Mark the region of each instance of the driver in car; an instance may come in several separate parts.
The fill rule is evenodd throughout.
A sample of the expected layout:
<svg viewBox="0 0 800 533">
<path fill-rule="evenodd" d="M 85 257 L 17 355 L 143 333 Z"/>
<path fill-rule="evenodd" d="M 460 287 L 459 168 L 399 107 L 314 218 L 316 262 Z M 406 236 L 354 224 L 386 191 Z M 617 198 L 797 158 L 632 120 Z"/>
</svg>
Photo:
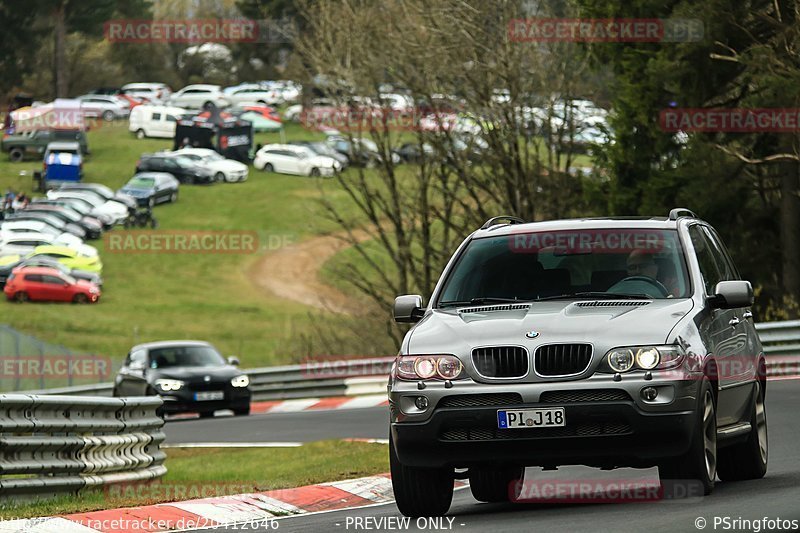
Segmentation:
<svg viewBox="0 0 800 533">
<path fill-rule="evenodd" d="M 653 253 L 649 251 L 641 249 L 636 249 L 630 253 L 627 259 L 627 272 L 629 277 L 636 276 L 641 276 L 649 278 L 655 281 L 666 289 L 669 297 L 673 297 L 678 296 L 680 292 L 675 275 L 670 275 L 671 270 L 671 266 L 666 262 L 659 263 Z"/>
</svg>

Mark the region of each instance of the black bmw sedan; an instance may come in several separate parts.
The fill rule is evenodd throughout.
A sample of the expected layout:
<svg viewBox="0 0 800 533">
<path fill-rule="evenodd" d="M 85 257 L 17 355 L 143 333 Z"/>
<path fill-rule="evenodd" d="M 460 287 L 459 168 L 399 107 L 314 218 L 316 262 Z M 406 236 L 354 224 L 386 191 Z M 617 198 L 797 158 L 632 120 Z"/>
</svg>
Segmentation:
<svg viewBox="0 0 800 533">
<path fill-rule="evenodd" d="M 224 359 L 211 344 L 200 341 L 163 341 L 136 345 L 131 349 L 115 380 L 113 395 L 117 397 L 159 395 L 164 401 L 163 413 L 196 412 L 202 417 L 211 417 L 216 410 L 230 409 L 237 415 L 247 415 L 250 411 L 251 394 L 248 376 L 237 367 L 238 361 L 234 358 Z"/>
</svg>

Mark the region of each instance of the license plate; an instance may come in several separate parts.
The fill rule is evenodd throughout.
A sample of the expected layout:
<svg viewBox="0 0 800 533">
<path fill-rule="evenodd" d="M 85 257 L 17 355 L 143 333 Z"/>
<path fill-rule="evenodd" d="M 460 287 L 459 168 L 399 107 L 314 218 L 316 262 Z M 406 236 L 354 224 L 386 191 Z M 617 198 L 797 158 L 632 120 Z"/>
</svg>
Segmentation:
<svg viewBox="0 0 800 533">
<path fill-rule="evenodd" d="M 195 401 L 205 401 L 224 400 L 224 391 L 212 391 L 210 392 L 199 392 L 195 393 L 194 397 Z"/>
<path fill-rule="evenodd" d="M 561 427 L 566 425 L 564 408 L 548 408 L 544 409 L 504 410 L 497 410 L 498 429 L 518 429 L 548 427 Z"/>
</svg>

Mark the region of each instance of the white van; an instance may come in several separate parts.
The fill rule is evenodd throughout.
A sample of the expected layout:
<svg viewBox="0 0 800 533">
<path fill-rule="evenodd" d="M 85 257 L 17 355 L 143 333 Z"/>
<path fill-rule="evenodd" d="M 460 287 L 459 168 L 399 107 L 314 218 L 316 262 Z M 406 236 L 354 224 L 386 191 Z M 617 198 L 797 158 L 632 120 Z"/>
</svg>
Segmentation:
<svg viewBox="0 0 800 533">
<path fill-rule="evenodd" d="M 137 138 L 142 139 L 146 137 L 173 138 L 175 134 L 176 125 L 181 116 L 187 112 L 185 109 L 179 107 L 152 105 L 140 105 L 132 108 L 129 119 L 129 131 L 135 133 Z"/>
</svg>

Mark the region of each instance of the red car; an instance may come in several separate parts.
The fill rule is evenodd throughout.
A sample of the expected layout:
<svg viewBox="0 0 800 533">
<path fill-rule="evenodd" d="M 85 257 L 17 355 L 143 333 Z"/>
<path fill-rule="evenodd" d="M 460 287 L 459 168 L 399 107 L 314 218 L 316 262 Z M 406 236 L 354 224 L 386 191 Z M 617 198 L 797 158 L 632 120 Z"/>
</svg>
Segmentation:
<svg viewBox="0 0 800 533">
<path fill-rule="evenodd" d="M 60 301 L 78 303 L 93 303 L 99 300 L 101 292 L 96 284 L 82 280 L 77 280 L 53 268 L 43 267 L 22 267 L 14 270 L 7 281 L 4 290 L 7 298 L 18 302 L 33 301 Z"/>
</svg>

